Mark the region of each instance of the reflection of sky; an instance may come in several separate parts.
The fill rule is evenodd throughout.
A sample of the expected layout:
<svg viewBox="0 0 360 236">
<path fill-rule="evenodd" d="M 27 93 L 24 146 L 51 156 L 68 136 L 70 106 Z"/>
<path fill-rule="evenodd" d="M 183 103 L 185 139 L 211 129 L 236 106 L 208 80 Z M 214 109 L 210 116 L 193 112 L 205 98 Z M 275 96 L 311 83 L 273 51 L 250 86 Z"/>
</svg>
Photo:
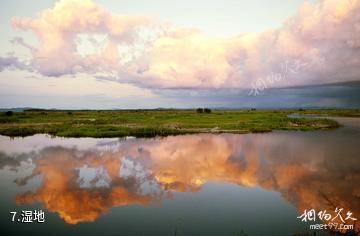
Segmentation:
<svg viewBox="0 0 360 236">
<path fill-rule="evenodd" d="M 222 135 L 205 134 L 180 136 L 157 139 L 128 139 L 124 140 L 108 139 L 72 139 L 50 138 L 41 135 L 19 139 L 10 140 L 1 136 L 2 152 L 0 165 L 3 169 L 17 171 L 16 183 L 25 184 L 35 176 L 42 176 L 39 187 L 31 192 L 19 193 L 16 198 L 17 203 L 28 203 L 40 202 L 50 211 L 58 213 L 68 224 L 95 220 L 114 206 L 145 205 L 152 203 L 160 203 L 168 199 L 172 199 L 180 193 L 202 194 L 206 185 L 210 183 L 218 183 L 221 189 L 221 183 L 230 183 L 245 187 L 254 187 L 277 192 L 301 212 L 305 209 L 312 209 L 332 211 L 335 205 L 353 212 L 356 217 L 360 214 L 359 199 L 360 190 L 358 185 L 360 181 L 359 158 L 359 121 L 355 119 L 341 119 L 350 124 L 352 128 L 344 128 L 327 132 L 322 131 L 301 133 L 291 132 L 275 132 L 270 134 Z M 21 175 L 26 165 L 30 166 L 25 176 Z M 42 145 L 38 146 L 34 140 L 41 141 Z M 12 148 L 11 142 L 18 147 Z"/>
</svg>

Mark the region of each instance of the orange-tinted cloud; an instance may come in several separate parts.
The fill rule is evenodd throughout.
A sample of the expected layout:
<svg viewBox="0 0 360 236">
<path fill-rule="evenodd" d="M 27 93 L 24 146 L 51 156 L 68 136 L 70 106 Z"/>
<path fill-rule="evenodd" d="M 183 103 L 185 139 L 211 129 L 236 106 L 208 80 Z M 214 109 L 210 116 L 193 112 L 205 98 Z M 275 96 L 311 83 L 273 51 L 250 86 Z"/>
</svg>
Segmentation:
<svg viewBox="0 0 360 236">
<path fill-rule="evenodd" d="M 69 150 L 58 148 L 51 148 L 42 151 L 43 157 L 36 162 L 36 166 L 33 171 L 33 175 L 40 175 L 43 177 L 41 187 L 34 192 L 29 192 L 17 196 L 16 202 L 22 204 L 36 202 L 42 202 L 46 208 L 50 211 L 58 213 L 60 217 L 70 224 L 75 224 L 81 222 L 87 222 L 96 220 L 102 214 L 108 211 L 110 207 L 134 204 L 140 204 L 138 205 L 148 204 L 151 200 L 150 196 L 144 195 L 129 191 L 119 179 L 114 172 L 119 171 L 120 160 L 113 156 L 109 158 L 106 154 L 103 161 L 98 159 L 101 157 L 91 154 L 77 158 L 73 150 Z M 111 188 L 106 187 L 88 188 L 80 188 L 79 183 L 76 181 L 79 174 L 77 168 L 87 164 L 93 167 L 101 166 L 106 169 L 106 173 L 110 176 L 112 183 Z"/>
<path fill-rule="evenodd" d="M 111 13 L 89 0 L 84 1 L 74 0 L 62 0 L 57 2 L 53 8 L 42 11 L 36 19 L 13 17 L 12 22 L 13 26 L 20 29 L 33 31 L 39 41 L 39 46 L 32 50 L 31 64 L 39 73 L 49 76 L 59 76 L 68 74 L 87 73 L 96 76 L 98 74 L 120 82 L 131 82 L 142 86 L 156 88 L 248 88 L 259 79 L 264 79 L 272 73 L 284 73 L 284 62 L 299 62 L 307 66 L 296 68 L 296 73 L 287 73 L 285 78 L 277 82 L 276 86 L 293 85 L 358 79 L 360 71 L 359 51 L 360 43 L 360 1 L 322 0 L 314 5 L 305 2 L 296 14 L 285 21 L 281 28 L 257 34 L 242 34 L 229 38 L 213 38 L 202 34 L 199 30 L 180 28 L 145 17 L 117 15 Z M 89 40 L 91 45 L 97 49 L 95 53 L 88 53 L 84 56 L 78 49 L 76 42 L 77 36 L 105 35 L 105 46 L 101 47 L 93 40 Z"/>
</svg>

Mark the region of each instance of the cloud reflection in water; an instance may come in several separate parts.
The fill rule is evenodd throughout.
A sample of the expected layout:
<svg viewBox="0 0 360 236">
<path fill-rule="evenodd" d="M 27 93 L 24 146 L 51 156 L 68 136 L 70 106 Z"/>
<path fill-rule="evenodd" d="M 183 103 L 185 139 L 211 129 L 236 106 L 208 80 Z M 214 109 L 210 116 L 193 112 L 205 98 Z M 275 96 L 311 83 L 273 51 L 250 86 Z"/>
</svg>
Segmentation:
<svg viewBox="0 0 360 236">
<path fill-rule="evenodd" d="M 0 168 L 9 168 L 16 171 L 27 163 L 34 166 L 31 175 L 15 180 L 19 184 L 25 184 L 34 176 L 42 176 L 40 186 L 33 192 L 18 193 L 16 200 L 18 204 L 42 203 L 49 211 L 56 212 L 69 224 L 93 221 L 114 206 L 145 205 L 152 203 L 161 203 L 161 200 L 171 198 L 175 192 L 198 192 L 206 182 L 227 182 L 246 187 L 257 187 L 281 193 L 282 197 L 296 207 L 299 213 L 306 209 L 326 210 L 332 213 L 337 206 L 352 211 L 355 217 L 360 215 L 360 162 L 357 148 L 360 144 L 359 133 L 325 132 L 300 133 L 290 132 L 276 132 L 269 134 L 257 134 L 235 135 L 230 134 L 216 135 L 208 134 L 190 135 L 153 139 L 102 140 L 84 147 L 79 147 L 68 145 L 44 145 L 35 150 L 21 154 L 2 153 Z M 76 144 L 76 138 L 70 141 Z"/>
</svg>

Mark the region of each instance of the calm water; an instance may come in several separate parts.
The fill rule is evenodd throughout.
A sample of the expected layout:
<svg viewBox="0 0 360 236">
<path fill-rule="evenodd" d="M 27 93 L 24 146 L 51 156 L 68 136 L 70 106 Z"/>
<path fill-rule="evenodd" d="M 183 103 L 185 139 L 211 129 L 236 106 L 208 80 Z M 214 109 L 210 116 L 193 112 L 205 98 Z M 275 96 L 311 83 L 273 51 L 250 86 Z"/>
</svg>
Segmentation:
<svg viewBox="0 0 360 236">
<path fill-rule="evenodd" d="M 297 217 L 306 209 L 326 210 L 333 213 L 336 206 L 352 211 L 354 217 L 360 218 L 360 119 L 342 118 L 340 122 L 346 126 L 336 130 L 309 132 L 277 132 L 262 134 L 247 134 L 243 135 L 225 134 L 219 135 L 205 134 L 149 139 L 94 139 L 88 138 L 74 139 L 54 138 L 44 135 L 13 139 L 0 135 L 0 218 L 1 230 L 9 235 L 97 235 L 101 233 L 107 235 L 246 235 L 291 235 L 309 232 L 309 223 L 302 222 Z M 46 222 L 41 224 L 11 222 L 10 211 L 35 210 L 45 210 Z"/>
</svg>

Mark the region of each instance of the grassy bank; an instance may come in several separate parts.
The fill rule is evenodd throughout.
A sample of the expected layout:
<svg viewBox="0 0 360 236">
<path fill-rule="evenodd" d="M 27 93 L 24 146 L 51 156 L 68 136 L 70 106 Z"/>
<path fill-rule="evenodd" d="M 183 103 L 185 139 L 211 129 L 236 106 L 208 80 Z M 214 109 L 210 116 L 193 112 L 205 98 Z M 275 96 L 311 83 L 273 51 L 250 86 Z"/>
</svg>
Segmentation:
<svg viewBox="0 0 360 236">
<path fill-rule="evenodd" d="M 0 113 L 0 134 L 10 136 L 27 136 L 39 133 L 47 133 L 53 135 L 67 137 L 121 137 L 125 136 L 148 137 L 172 135 L 191 133 L 219 133 L 223 132 L 234 133 L 263 132 L 268 132 L 272 130 L 307 130 L 326 129 L 338 127 L 339 125 L 336 121 L 325 119 L 292 118 L 286 117 L 293 113 L 326 115 L 341 114 L 344 116 L 360 116 L 359 110 L 313 110 L 309 111 L 299 110 L 216 110 L 209 113 L 204 112 L 200 113 L 195 110 L 132 110 L 110 111 L 60 111 L 38 110 L 29 110 L 29 111 L 10 113 Z"/>
</svg>

